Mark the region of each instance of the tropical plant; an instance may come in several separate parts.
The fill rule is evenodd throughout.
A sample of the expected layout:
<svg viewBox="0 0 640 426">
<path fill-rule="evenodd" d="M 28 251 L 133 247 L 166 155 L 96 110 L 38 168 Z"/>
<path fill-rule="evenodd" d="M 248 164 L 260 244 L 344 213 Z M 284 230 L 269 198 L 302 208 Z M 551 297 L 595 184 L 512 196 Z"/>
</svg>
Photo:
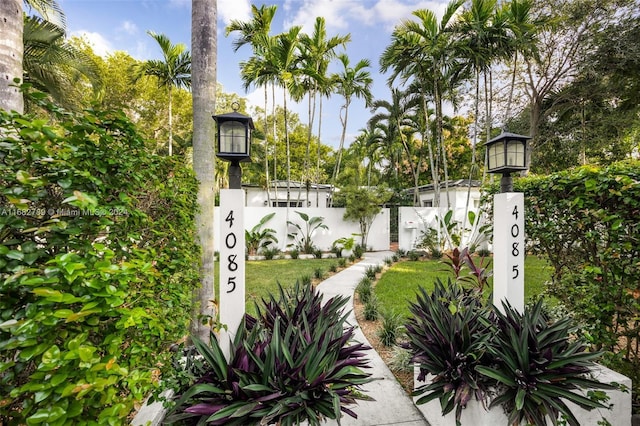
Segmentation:
<svg viewBox="0 0 640 426">
<path fill-rule="evenodd" d="M 485 260 L 485 257 L 481 256 L 476 261 L 467 247 L 460 250 L 456 247 L 449 253 L 445 253 L 446 259 L 444 263 L 455 278 L 455 281 L 462 284 L 469 284 L 481 294 L 485 287 L 488 286 L 488 280 L 491 275 L 491 271 L 489 270 L 490 260 Z M 463 274 L 466 270 L 467 274 Z"/>
<path fill-rule="evenodd" d="M 385 185 L 381 185 L 374 188 L 357 188 L 354 186 L 350 186 L 344 189 L 346 206 L 343 218 L 347 220 L 357 221 L 359 225 L 361 240 L 360 245 L 366 248 L 369 231 L 373 222 L 383 208 L 381 206 L 391 198 L 392 194 Z"/>
<path fill-rule="evenodd" d="M 340 420 L 342 413 L 358 417 L 349 407 L 358 399 L 363 399 L 360 386 L 372 380 L 362 369 L 368 366 L 364 351 L 369 349 L 362 344 L 353 342 L 354 327 L 346 327 L 347 314 L 342 311 L 349 299 L 340 296 L 329 299 L 323 303 L 323 297 L 310 285 L 296 284 L 292 289 L 286 290 L 279 286 L 279 295 L 262 301 L 262 307 L 256 306 L 257 318 L 246 315 L 231 346 L 230 359 L 226 360 L 217 340 L 212 336 L 210 346 L 204 345 L 197 337 L 194 341 L 199 354 L 207 362 L 208 370 L 190 388 L 181 390 L 175 406 L 166 420 L 170 422 L 185 422 L 216 425 L 264 425 L 268 424 L 293 425 L 306 421 L 311 425 L 320 425 L 325 418 Z"/>
<path fill-rule="evenodd" d="M 274 234 L 276 231 L 271 228 L 261 229 L 265 224 L 275 216 L 275 211 L 266 215 L 250 230 L 245 230 L 245 242 L 248 254 L 253 255 L 257 254 L 260 249 L 268 248 L 273 243 L 277 243 L 278 241 Z"/>
<path fill-rule="evenodd" d="M 300 224 L 290 221 L 286 222 L 291 226 L 295 227 L 296 231 L 289 233 L 287 237 L 295 241 L 288 246 L 292 246 L 298 249 L 301 253 L 312 254 L 316 248 L 312 238 L 314 233 L 319 229 L 328 229 L 327 225 L 323 224 L 324 218 L 319 216 L 311 217 L 307 214 L 299 211 L 295 211 L 304 223 L 304 229 Z"/>
<path fill-rule="evenodd" d="M 546 426 L 546 416 L 555 424 L 560 415 L 572 426 L 580 425 L 565 402 L 571 402 L 587 410 L 607 407 L 595 399 L 580 394 L 575 390 L 598 389 L 615 389 L 615 386 L 601 383 L 588 377 L 593 361 L 602 356 L 601 352 L 589 351 L 587 342 L 578 333 L 570 318 L 563 318 L 552 323 L 543 312 L 543 300 L 539 299 L 533 306 L 526 306 L 524 313 L 519 313 L 507 303 L 503 303 L 504 313 L 494 309 L 495 320 L 490 323 L 485 319 L 485 324 L 495 331 L 495 340 L 487 349 L 494 361 L 491 365 L 477 365 L 476 370 L 484 376 L 496 381 L 497 395 L 492 399 L 490 407 L 501 405 L 508 415 L 509 424 L 520 424 L 524 422 L 538 426 Z"/>
<path fill-rule="evenodd" d="M 358 296 L 361 303 L 367 303 L 373 293 L 373 288 L 371 279 L 365 276 L 357 283 L 356 289 L 356 293 Z"/>
<path fill-rule="evenodd" d="M 36 89 L 49 94 L 55 102 L 61 106 L 72 109 L 79 109 L 83 106 L 81 102 L 83 92 L 87 91 L 87 86 L 80 81 L 90 84 L 94 94 L 97 96 L 103 86 L 97 63 L 88 55 L 68 42 L 65 38 L 65 30 L 51 22 L 36 16 L 25 16 L 23 37 L 24 45 L 24 57 L 23 61 L 24 75 L 24 81 L 31 84 Z M 28 109 L 34 108 L 32 104 L 26 104 Z"/>
<path fill-rule="evenodd" d="M 163 60 L 148 60 L 134 65 L 132 69 L 132 78 L 134 82 L 145 76 L 154 77 L 157 81 L 159 87 L 163 87 L 167 89 L 168 99 L 169 136 L 168 145 L 168 153 L 170 157 L 173 152 L 173 125 L 172 100 L 173 88 L 183 88 L 187 89 L 191 87 L 191 55 L 184 44 L 180 43 L 173 45 L 166 35 L 148 31 L 147 33 L 156 40 L 162 52 Z"/>
<path fill-rule="evenodd" d="M 335 84 L 336 91 L 344 97 L 344 103 L 341 108 L 340 113 L 340 118 L 342 126 L 342 131 L 337 155 L 337 159 L 333 174 L 332 182 L 335 184 L 340 170 L 341 159 L 346 135 L 346 130 L 348 122 L 348 113 L 353 97 L 360 98 L 364 98 L 366 107 L 370 105 L 372 100 L 371 90 L 371 86 L 373 82 L 371 75 L 366 69 L 370 67 L 370 63 L 368 59 L 362 59 L 353 67 L 350 66 L 349 56 L 343 53 L 338 55 L 338 58 L 343 67 L 341 71 L 331 77 Z"/>
<path fill-rule="evenodd" d="M 443 416 L 455 409 L 456 420 L 459 422 L 462 410 L 473 397 L 480 402 L 485 400 L 492 380 L 476 372 L 476 366 L 490 365 L 491 358 L 486 348 L 491 344 L 492 334 L 490 325 L 480 319 L 488 317 L 488 310 L 484 307 L 476 294 L 464 289 L 450 280 L 446 286 L 438 279 L 430 295 L 422 286 L 415 302 L 410 303 L 411 316 L 405 326 L 408 342 L 403 346 L 411 351 L 413 361 L 419 369 L 418 382 L 428 382 L 415 389 L 414 396 L 418 396 L 417 404 L 423 404 L 435 399 L 439 399 Z"/>
<path fill-rule="evenodd" d="M 377 332 L 380 341 L 384 346 L 389 347 L 394 346 L 401 332 L 403 319 L 399 313 L 392 311 L 382 311 L 382 321 L 381 326 Z"/>
<path fill-rule="evenodd" d="M 336 257 L 341 258 L 343 250 L 350 251 L 354 248 L 355 242 L 355 235 L 357 235 L 353 233 L 351 237 L 342 237 L 335 240 L 332 244 L 331 248 L 332 252 L 336 254 Z"/>
<path fill-rule="evenodd" d="M 86 425 L 92 423 L 121 424 L 155 386 L 163 372 L 169 368 L 167 347 L 188 333 L 193 290 L 200 285 L 197 267 L 201 255 L 196 242 L 195 221 L 197 182 L 191 170 L 175 158 L 161 157 L 148 153 L 143 139 L 122 112 L 89 110 L 71 113 L 47 102 L 47 95 L 37 92 L 30 101 L 53 118 L 50 122 L 0 110 L 0 230 L 0 424 Z"/>
</svg>

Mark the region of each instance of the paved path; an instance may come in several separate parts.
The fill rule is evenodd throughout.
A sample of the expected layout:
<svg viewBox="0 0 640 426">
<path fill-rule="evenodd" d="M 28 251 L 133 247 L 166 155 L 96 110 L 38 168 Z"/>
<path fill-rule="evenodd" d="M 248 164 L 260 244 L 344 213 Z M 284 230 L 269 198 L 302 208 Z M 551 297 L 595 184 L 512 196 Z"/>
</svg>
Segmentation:
<svg viewBox="0 0 640 426">
<path fill-rule="evenodd" d="M 413 426 L 428 426 L 428 423 L 398 382 L 377 352 L 370 350 L 367 354 L 371 361 L 371 373 L 376 380 L 363 386 L 364 392 L 376 401 L 358 401 L 358 405 L 351 407 L 358 416 L 358 420 L 346 415 L 342 418 L 340 424 L 344 426 L 375 426 L 390 425 Z M 361 261 L 323 281 L 317 288 L 323 294 L 325 299 L 338 295 L 352 298 L 358 283 L 364 275 L 368 267 L 384 264 L 384 259 L 393 255 L 391 251 L 365 253 Z M 360 328 L 356 328 L 355 339 L 366 344 L 370 345 Z M 357 323 L 353 310 L 349 318 L 350 323 Z M 327 425 L 337 425 L 336 421 L 330 421 Z"/>
</svg>

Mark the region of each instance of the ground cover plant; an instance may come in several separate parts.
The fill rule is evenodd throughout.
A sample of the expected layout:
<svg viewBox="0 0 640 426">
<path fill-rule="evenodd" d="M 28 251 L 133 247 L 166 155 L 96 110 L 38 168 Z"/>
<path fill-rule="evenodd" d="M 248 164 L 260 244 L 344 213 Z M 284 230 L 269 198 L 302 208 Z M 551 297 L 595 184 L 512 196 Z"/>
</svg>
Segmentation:
<svg viewBox="0 0 640 426">
<path fill-rule="evenodd" d="M 157 384 L 170 344 L 186 334 L 191 319 L 191 292 L 198 284 L 199 248 L 194 244 L 197 183 L 191 172 L 177 160 L 149 154 L 135 128 L 121 112 L 89 110 L 73 114 L 42 101 L 40 95 L 33 95 L 32 100 L 49 113 L 50 121 L 0 110 L 0 425 L 39 424 L 57 425 L 122 424 L 133 409 Z"/>
<path fill-rule="evenodd" d="M 349 407 L 358 399 L 364 398 L 360 386 L 372 380 L 363 369 L 367 367 L 366 346 L 352 341 L 355 326 L 346 325 L 347 313 L 344 309 L 350 299 L 339 296 L 326 300 L 310 285 L 297 284 L 287 291 L 280 286 L 277 295 L 262 301 L 256 309 L 257 317 L 247 315 L 239 328 L 227 363 L 215 336 L 211 337 L 211 345 L 207 346 L 195 339 L 196 348 L 204 360 L 204 368 L 192 386 L 179 392 L 179 397 L 174 408 L 167 419 L 168 423 L 185 424 L 240 425 L 296 425 L 306 420 L 311 425 L 318 425 L 325 419 L 339 419 L 343 413 L 358 417 Z"/>
</svg>

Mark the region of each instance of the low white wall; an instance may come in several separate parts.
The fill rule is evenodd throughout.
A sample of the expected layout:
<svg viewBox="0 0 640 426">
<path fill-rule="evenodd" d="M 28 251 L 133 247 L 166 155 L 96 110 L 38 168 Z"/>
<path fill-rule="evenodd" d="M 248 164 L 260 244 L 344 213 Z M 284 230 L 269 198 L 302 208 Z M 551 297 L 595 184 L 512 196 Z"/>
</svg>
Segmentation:
<svg viewBox="0 0 640 426">
<path fill-rule="evenodd" d="M 343 220 L 345 208 L 296 208 L 244 207 L 244 219 L 245 229 L 250 230 L 265 216 L 270 213 L 275 212 L 275 216 L 264 225 L 262 229 L 268 228 L 275 229 L 278 242 L 278 248 L 282 251 L 287 251 L 287 245 L 294 241 L 287 238 L 288 234 L 297 230 L 293 225 L 286 225 L 288 221 L 298 224 L 304 231 L 307 225 L 295 211 L 299 211 L 313 217 L 324 217 L 322 223 L 329 228 L 316 230 L 312 237 L 314 244 L 323 251 L 330 250 L 332 243 L 339 238 L 348 237 L 359 233 L 359 223 Z M 374 251 L 390 250 L 390 228 L 389 223 L 390 217 L 389 208 L 384 208 L 375 219 L 368 234 L 367 247 Z M 214 224 L 215 228 L 214 249 L 219 252 L 220 246 L 220 219 L 219 208 L 217 206 L 214 212 Z M 356 236 L 355 241 L 360 243 L 360 237 Z"/>
<path fill-rule="evenodd" d="M 398 214 L 398 248 L 406 251 L 416 249 L 416 244 L 421 240 L 423 231 L 428 227 L 441 232 L 440 222 L 446 216 L 448 209 L 441 207 L 400 207 Z M 466 230 L 463 234 L 462 241 L 460 245 L 462 247 L 468 246 L 475 243 L 482 247 L 487 247 L 487 240 L 479 237 L 476 227 L 475 231 L 465 216 L 465 208 L 454 209 L 453 219 L 459 223 L 459 228 L 465 226 Z M 440 234 L 441 238 L 445 241 L 445 249 L 450 249 L 454 248 L 447 244 L 445 236 Z M 476 215 L 478 214 L 477 209 L 471 209 Z"/>
<path fill-rule="evenodd" d="M 631 400 L 631 379 L 601 365 L 596 365 L 592 370 L 593 377 L 603 383 L 617 383 L 626 387 L 628 391 L 615 390 L 606 392 L 610 399 L 604 405 L 610 405 L 610 409 L 594 409 L 589 411 L 567 401 L 567 405 L 581 426 L 597 426 L 602 419 L 606 419 L 611 425 L 620 426 L 630 426 L 632 409 Z M 507 417 L 501 406 L 495 407 L 488 411 L 484 409 L 479 402 L 474 399 L 468 403 L 466 408 L 462 410 L 461 421 L 462 425 L 486 426 L 507 425 Z M 416 405 L 431 426 L 456 426 L 455 410 L 443 417 L 439 399 L 435 399 L 425 404 Z M 417 366 L 414 370 L 414 389 L 426 383 L 416 381 L 419 373 Z M 414 397 L 414 402 L 420 397 Z"/>
</svg>

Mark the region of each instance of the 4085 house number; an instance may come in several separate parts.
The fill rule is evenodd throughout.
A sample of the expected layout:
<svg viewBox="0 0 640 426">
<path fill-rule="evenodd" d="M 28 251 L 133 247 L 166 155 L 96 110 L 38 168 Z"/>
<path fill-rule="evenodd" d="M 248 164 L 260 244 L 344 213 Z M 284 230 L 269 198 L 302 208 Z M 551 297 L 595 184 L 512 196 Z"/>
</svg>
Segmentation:
<svg viewBox="0 0 640 426">
<path fill-rule="evenodd" d="M 219 314 L 219 322 L 227 329 L 220 332 L 220 341 L 223 351 L 228 355 L 228 338 L 233 339 L 245 313 L 245 241 L 244 218 L 244 191 L 240 189 L 223 189 L 220 195 L 219 228 L 220 269 L 218 290 Z"/>
<path fill-rule="evenodd" d="M 524 308 L 524 254 L 525 250 L 524 203 L 524 197 L 522 193 L 502 193 L 494 195 L 494 224 L 493 241 L 494 263 L 494 305 L 500 308 L 506 300 L 511 306 L 521 312 Z"/>
</svg>

